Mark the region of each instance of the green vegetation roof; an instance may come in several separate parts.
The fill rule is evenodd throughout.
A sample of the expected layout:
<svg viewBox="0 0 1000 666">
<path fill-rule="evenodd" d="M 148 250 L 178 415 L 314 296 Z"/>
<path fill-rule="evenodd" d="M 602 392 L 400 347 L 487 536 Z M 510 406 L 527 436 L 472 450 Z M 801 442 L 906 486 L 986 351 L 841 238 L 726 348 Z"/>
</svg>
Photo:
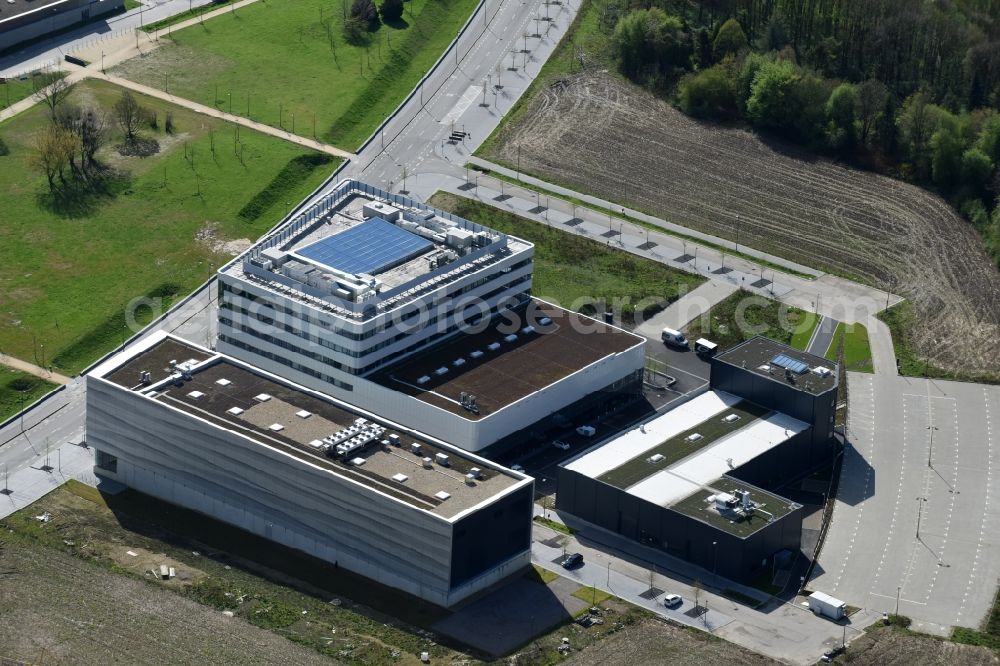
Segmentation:
<svg viewBox="0 0 1000 666">
<path fill-rule="evenodd" d="M 789 514 L 799 506 L 786 499 L 740 482 L 727 476 L 711 484 L 711 488 L 705 487 L 668 508 L 701 521 L 740 537 L 745 537 L 757 531 L 773 520 L 766 513 L 772 514 L 774 520 L 780 519 Z M 747 519 L 740 519 L 734 514 L 722 515 L 715 507 L 714 503 L 706 502 L 710 496 L 723 492 L 731 493 L 738 489 L 750 491 L 750 498 L 765 512 L 756 512 Z"/>
<path fill-rule="evenodd" d="M 771 411 L 744 400 L 730 408 L 725 409 L 693 427 L 684 431 L 635 457 L 602 475 L 599 479 L 621 489 L 627 488 L 658 472 L 662 471 L 674 463 L 745 427 Z M 646 460 L 656 454 L 664 455 L 664 460 L 654 464 Z M 736 414 L 741 418 L 731 423 L 722 420 L 730 414 Z M 695 433 L 701 434 L 702 438 L 692 442 L 686 438 Z"/>
</svg>

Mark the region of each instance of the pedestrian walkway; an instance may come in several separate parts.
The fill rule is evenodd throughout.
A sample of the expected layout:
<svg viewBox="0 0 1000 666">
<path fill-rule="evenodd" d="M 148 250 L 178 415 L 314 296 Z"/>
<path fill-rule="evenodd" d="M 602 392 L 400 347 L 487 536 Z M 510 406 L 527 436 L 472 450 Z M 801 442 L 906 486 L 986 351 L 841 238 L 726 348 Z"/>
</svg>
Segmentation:
<svg viewBox="0 0 1000 666">
<path fill-rule="evenodd" d="M 679 330 L 695 319 L 704 315 L 715 305 L 737 291 L 738 287 L 733 284 L 709 280 L 683 296 L 663 310 L 635 327 L 634 332 L 652 340 L 659 340 L 662 330 L 667 327 Z"/>
<path fill-rule="evenodd" d="M 8 355 L 0 353 L 0 364 L 12 369 L 31 374 L 44 380 L 63 385 L 71 383 L 72 379 L 68 377 L 50 370 Z"/>
</svg>

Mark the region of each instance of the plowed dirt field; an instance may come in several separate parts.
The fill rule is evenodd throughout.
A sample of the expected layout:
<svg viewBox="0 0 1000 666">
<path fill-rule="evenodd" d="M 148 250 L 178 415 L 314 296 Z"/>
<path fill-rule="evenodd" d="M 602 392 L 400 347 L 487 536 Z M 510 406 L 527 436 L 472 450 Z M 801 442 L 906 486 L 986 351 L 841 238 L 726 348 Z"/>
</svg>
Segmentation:
<svg viewBox="0 0 1000 666">
<path fill-rule="evenodd" d="M 514 165 L 519 160 L 522 169 L 554 182 L 658 214 L 675 223 L 734 240 L 739 229 L 739 243 L 892 290 L 911 300 L 920 323 L 911 338 L 917 352 L 928 362 L 958 374 L 971 368 L 1000 376 L 1000 273 L 991 263 L 976 232 L 944 200 L 924 190 L 884 176 L 851 168 L 764 140 L 749 131 L 696 122 L 640 88 L 605 73 L 588 73 L 562 78 L 548 84 L 511 123 L 505 125 L 486 157 Z"/>
</svg>

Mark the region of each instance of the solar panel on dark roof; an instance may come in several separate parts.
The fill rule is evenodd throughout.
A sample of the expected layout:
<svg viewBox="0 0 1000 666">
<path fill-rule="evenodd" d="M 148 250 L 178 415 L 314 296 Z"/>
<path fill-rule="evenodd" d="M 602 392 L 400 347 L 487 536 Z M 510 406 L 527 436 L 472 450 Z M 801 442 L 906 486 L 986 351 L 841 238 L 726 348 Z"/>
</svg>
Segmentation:
<svg viewBox="0 0 1000 666">
<path fill-rule="evenodd" d="M 298 250 L 296 254 L 328 267 L 353 274 L 375 274 L 389 269 L 423 253 L 434 246 L 432 242 L 386 221 L 380 218 L 373 218 L 339 233 L 320 240 Z"/>
<path fill-rule="evenodd" d="M 792 358 L 785 354 L 778 354 L 771 360 L 771 364 L 788 370 L 797 374 L 804 374 L 809 368 L 808 363 Z"/>
</svg>

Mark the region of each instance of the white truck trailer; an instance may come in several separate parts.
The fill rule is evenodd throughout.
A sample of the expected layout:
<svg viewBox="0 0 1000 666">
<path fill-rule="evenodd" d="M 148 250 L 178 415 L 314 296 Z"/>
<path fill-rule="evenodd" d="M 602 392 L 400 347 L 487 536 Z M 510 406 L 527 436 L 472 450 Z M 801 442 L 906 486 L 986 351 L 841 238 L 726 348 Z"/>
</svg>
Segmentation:
<svg viewBox="0 0 1000 666">
<path fill-rule="evenodd" d="M 842 619 L 846 613 L 846 604 L 842 601 L 822 592 L 817 591 L 812 593 L 808 598 L 809 607 L 815 614 L 825 616 L 836 621 Z"/>
</svg>

